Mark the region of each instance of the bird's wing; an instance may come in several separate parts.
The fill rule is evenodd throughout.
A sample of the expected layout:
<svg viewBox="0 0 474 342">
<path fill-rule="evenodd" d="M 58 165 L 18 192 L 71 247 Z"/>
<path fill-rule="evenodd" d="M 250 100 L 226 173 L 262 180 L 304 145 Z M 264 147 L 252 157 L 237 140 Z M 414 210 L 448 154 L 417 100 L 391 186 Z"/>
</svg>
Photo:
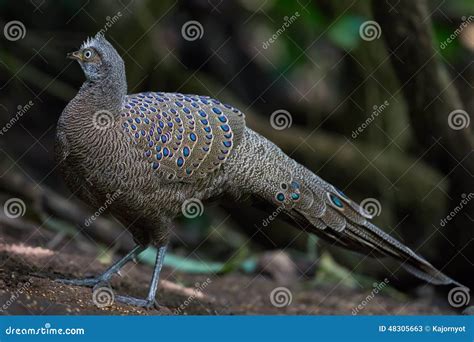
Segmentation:
<svg viewBox="0 0 474 342">
<path fill-rule="evenodd" d="M 237 109 L 208 97 L 175 93 L 164 93 L 148 92 L 128 95 L 122 110 L 122 127 L 130 136 L 132 143 L 143 155 L 143 162 L 148 163 L 151 172 L 156 172 L 164 181 L 192 182 L 197 179 L 205 177 L 219 168 L 228 158 L 232 151 L 239 143 L 242 137 L 245 126 L 245 119 L 243 113 Z"/>
</svg>

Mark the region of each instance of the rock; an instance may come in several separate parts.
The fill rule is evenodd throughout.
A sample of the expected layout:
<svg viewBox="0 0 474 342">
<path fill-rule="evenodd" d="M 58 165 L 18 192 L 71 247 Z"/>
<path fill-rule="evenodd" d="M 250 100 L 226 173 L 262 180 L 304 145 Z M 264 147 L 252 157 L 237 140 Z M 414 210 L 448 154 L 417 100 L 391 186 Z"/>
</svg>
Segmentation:
<svg viewBox="0 0 474 342">
<path fill-rule="evenodd" d="M 257 266 L 260 271 L 268 274 L 278 283 L 285 285 L 289 285 L 297 280 L 297 269 L 295 264 L 286 252 L 280 250 L 276 251 L 272 251 L 264 253 L 260 258 Z"/>
</svg>

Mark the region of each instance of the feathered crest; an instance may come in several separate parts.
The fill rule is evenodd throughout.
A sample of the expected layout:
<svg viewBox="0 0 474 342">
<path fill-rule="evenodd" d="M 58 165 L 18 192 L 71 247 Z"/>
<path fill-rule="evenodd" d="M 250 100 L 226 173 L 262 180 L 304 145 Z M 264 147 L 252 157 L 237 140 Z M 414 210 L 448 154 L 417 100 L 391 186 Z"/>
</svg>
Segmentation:
<svg viewBox="0 0 474 342">
<path fill-rule="evenodd" d="M 88 37 L 82 44 L 80 48 L 80 49 L 84 49 L 95 45 L 96 44 L 102 42 L 100 41 L 105 41 L 105 38 L 103 33 L 102 32 L 98 32 L 94 37 Z"/>
</svg>

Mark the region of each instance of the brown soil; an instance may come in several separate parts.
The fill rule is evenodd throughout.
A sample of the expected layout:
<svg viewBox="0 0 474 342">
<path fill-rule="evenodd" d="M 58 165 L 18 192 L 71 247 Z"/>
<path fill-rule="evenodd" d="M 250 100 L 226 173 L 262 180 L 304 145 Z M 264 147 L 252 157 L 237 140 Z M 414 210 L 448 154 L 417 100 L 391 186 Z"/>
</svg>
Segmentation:
<svg viewBox="0 0 474 342">
<path fill-rule="evenodd" d="M 290 304 L 280 308 L 273 306 L 270 301 L 270 293 L 280 284 L 269 278 L 258 275 L 254 276 L 237 273 L 222 275 L 190 275 L 176 272 L 168 268 L 163 269 L 157 300 L 162 306 L 148 310 L 115 303 L 107 307 L 99 308 L 92 302 L 92 288 L 65 285 L 55 282 L 56 278 L 84 277 L 98 274 L 108 266 L 99 263 L 94 256 L 87 256 L 70 241 L 63 244 L 60 252 L 37 246 L 52 238 L 42 233 L 36 236 L 29 236 L 28 241 L 16 240 L 9 236 L 0 237 L 0 306 L 2 314 L 45 315 L 69 314 L 140 315 L 197 314 L 201 315 L 278 314 L 326 314 L 351 315 L 353 308 L 358 306 L 370 293 L 371 289 L 356 290 L 334 285 L 315 286 L 307 281 L 302 281 L 293 286 L 289 286 L 293 298 Z M 455 314 L 449 307 L 436 305 L 428 300 L 396 300 L 381 293 L 375 296 L 359 313 L 364 315 L 371 314 L 392 314 L 403 315 L 426 314 Z M 115 293 L 126 294 L 142 298 L 146 295 L 151 268 L 145 265 L 130 263 L 125 269 L 122 277 L 115 277 L 111 284 Z M 196 297 L 196 287 L 203 289 Z"/>
</svg>

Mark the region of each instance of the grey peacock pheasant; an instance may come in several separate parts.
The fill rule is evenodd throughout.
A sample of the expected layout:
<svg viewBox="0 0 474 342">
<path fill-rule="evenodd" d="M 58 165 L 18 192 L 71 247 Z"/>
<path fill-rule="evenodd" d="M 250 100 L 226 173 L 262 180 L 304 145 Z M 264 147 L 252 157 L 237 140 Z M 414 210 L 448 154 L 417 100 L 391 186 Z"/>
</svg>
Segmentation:
<svg viewBox="0 0 474 342">
<path fill-rule="evenodd" d="M 371 223 L 369 215 L 340 191 L 283 153 L 278 147 L 246 126 L 243 113 L 235 108 L 206 96 L 186 95 L 175 93 L 149 92 L 128 95 L 124 63 L 115 49 L 102 35 L 97 36 L 83 43 L 80 50 L 67 55 L 79 62 L 87 78 L 76 96 L 67 106 L 60 117 L 57 130 L 57 156 L 65 179 L 72 191 L 89 204 L 99 207 L 113 194 L 114 198 L 107 207 L 132 233 L 137 245 L 132 251 L 97 278 L 70 280 L 60 280 L 70 284 L 92 286 L 109 280 L 122 266 L 149 246 L 154 245 L 159 249 L 147 299 L 117 296 L 115 300 L 134 305 L 151 306 L 154 302 L 160 272 L 173 219 L 179 215 L 184 201 L 193 197 L 205 201 L 225 193 L 237 199 L 248 195 L 279 208 L 300 227 L 345 248 L 379 256 L 391 256 L 400 261 L 405 269 L 424 280 L 436 284 L 458 284 L 436 269 L 427 261 Z"/>
</svg>

